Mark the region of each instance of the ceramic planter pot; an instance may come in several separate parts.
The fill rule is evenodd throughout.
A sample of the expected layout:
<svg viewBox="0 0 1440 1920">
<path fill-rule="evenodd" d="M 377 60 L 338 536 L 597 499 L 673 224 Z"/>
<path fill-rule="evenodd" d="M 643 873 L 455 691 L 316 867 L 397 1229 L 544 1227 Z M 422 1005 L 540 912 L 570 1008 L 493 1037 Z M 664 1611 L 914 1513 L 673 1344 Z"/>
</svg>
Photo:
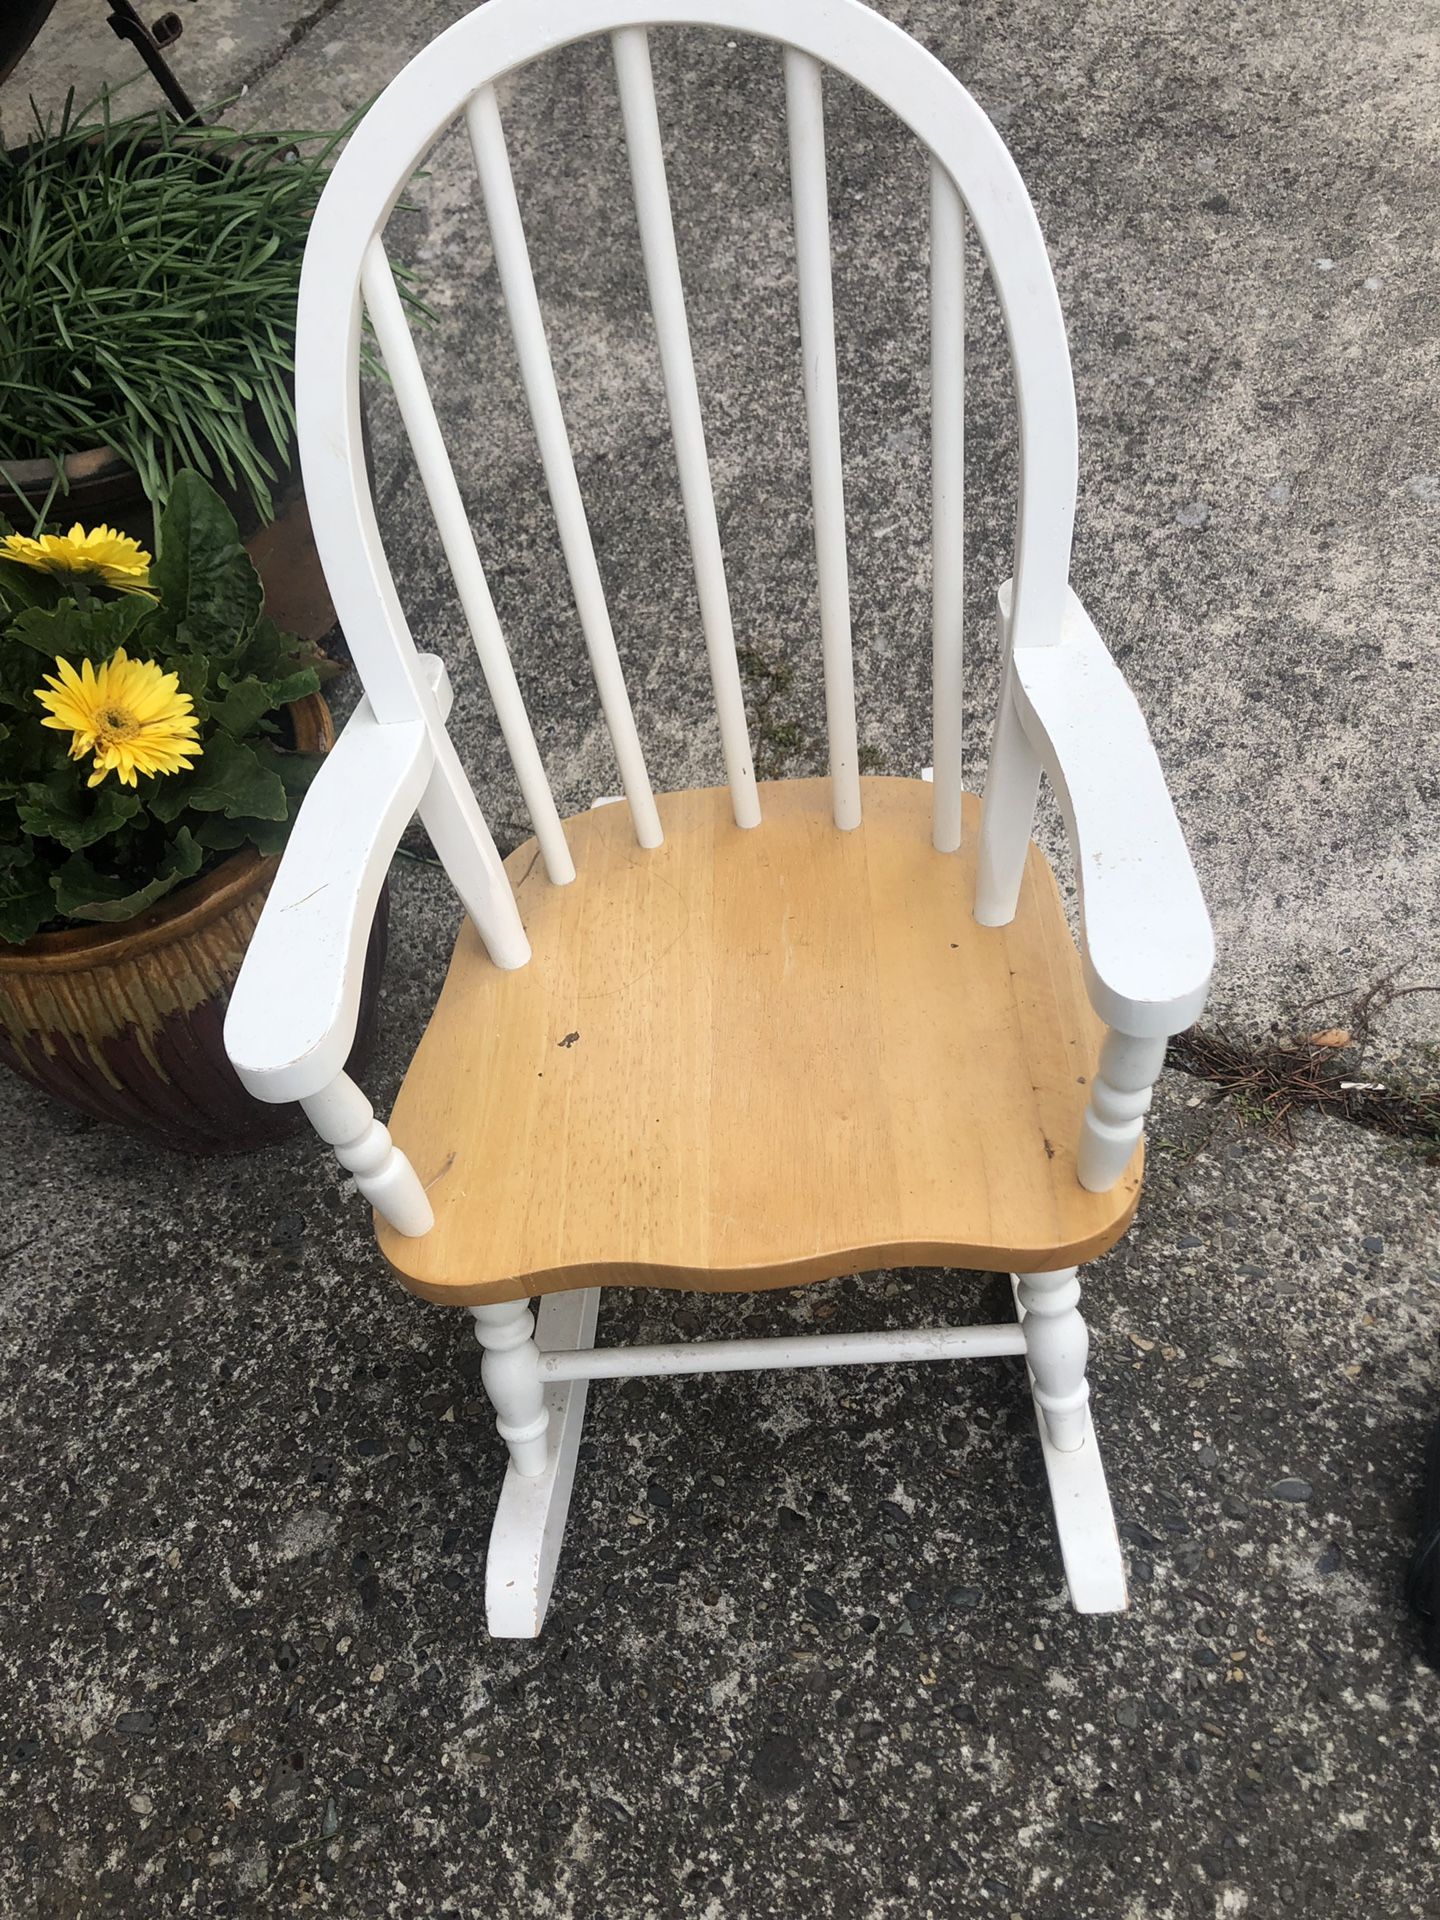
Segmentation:
<svg viewBox="0 0 1440 1920">
<path fill-rule="evenodd" d="M 198 1154 L 255 1148 L 294 1130 L 303 1118 L 298 1107 L 259 1103 L 244 1090 L 224 1051 L 222 1029 L 228 999 L 279 861 L 247 851 L 238 853 L 128 922 L 43 934 L 17 947 L 0 946 L 0 1060 L 33 1084 L 77 1110 L 143 1131 L 168 1147 Z M 383 894 L 370 939 L 352 1067 L 359 1071 L 373 1041 L 386 940 L 386 902 Z M 317 694 L 288 709 L 297 747 L 327 751 L 334 739 L 329 710 Z"/>
</svg>

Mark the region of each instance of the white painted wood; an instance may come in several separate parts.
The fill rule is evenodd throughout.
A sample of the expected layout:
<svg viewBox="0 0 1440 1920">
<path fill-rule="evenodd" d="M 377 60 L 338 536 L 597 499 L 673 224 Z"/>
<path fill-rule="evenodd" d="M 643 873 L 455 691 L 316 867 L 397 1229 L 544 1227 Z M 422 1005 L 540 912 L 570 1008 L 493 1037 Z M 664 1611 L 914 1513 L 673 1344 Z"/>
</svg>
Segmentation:
<svg viewBox="0 0 1440 1920">
<path fill-rule="evenodd" d="M 507 875 L 482 812 L 447 732 L 442 728 L 430 730 L 434 761 L 418 810 L 433 847 L 495 966 L 510 971 L 529 962 L 531 951 Z"/>
<path fill-rule="evenodd" d="M 1025 1336 L 1017 1326 L 1007 1324 L 846 1334 L 825 1334 L 601 1349 L 582 1353 L 541 1353 L 541 1378 L 557 1380 L 672 1376 L 740 1371 L 896 1362 L 918 1362 L 995 1357 L 1026 1352 Z"/>
<path fill-rule="evenodd" d="M 967 212 L 989 263 L 1009 332 L 1021 428 L 1014 587 L 1001 596 L 1007 662 L 983 814 L 977 916 L 989 925 L 1011 919 L 1042 770 L 1056 783 L 1080 868 L 1089 990 L 1110 1027 L 1081 1144 L 1081 1175 L 1099 1179 L 1139 1124 L 1158 1043 L 1200 1011 L 1211 959 L 1209 925 L 1138 710 L 1067 586 L 1076 474 L 1074 399 L 1059 303 L 1033 210 L 1004 144 L 959 82 L 897 28 L 854 0 L 667 0 L 665 20 L 778 40 L 783 52 L 835 823 L 851 829 L 860 813 L 823 118 L 822 65 L 852 79 L 897 113 L 931 152 L 936 847 L 958 845 L 963 571 L 963 245 Z M 302 980 L 315 941 L 329 954 L 312 1006 L 273 1043 L 245 1039 L 250 1068 L 272 1087 L 304 1084 L 307 1109 L 368 1194 L 423 1232 L 430 1210 L 411 1168 L 343 1072 L 322 1083 L 352 989 L 354 925 L 387 838 L 414 797 L 438 850 L 498 965 L 522 965 L 530 949 L 491 839 L 415 652 L 380 540 L 361 451 L 357 394 L 361 280 L 389 320 L 386 350 L 398 354 L 402 411 L 428 451 L 430 498 L 485 659 L 505 654 L 444 449 L 386 271 L 376 237 L 415 165 L 456 115 L 466 114 L 520 364 L 583 629 L 639 841 L 661 839 L 564 426 L 492 84 L 541 54 L 594 33 L 611 33 L 642 242 L 736 816 L 743 823 L 753 777 L 645 34 L 655 18 L 645 0 L 489 0 L 409 64 L 367 115 L 335 165 L 313 224 L 301 289 L 297 371 L 301 450 L 317 543 L 369 697 L 366 726 L 385 736 L 331 784 L 358 815 L 341 833 L 339 881 L 322 876 L 302 950 L 286 930 L 268 937 L 259 981 Z M 542 1305 L 539 1344 L 526 1302 L 473 1310 L 490 1391 L 511 1456 L 486 1579 L 492 1632 L 538 1633 L 563 1532 L 588 1377 L 1025 1353 L 1072 1597 L 1083 1611 L 1124 1605 L 1123 1569 L 1087 1404 L 1085 1332 L 1073 1270 L 1021 1277 L 1017 1326 L 664 1346 L 591 1354 L 595 1294 L 556 1295 Z M 289 881 L 296 916 L 311 916 L 298 857 Z M 238 1022 L 247 1037 L 262 1023 L 258 1009 Z M 338 811 L 322 799 L 316 836 Z"/>
<path fill-rule="evenodd" d="M 1070 1452 L 1058 1451 L 1050 1437 L 1043 1415 L 1037 1410 L 1037 1424 L 1066 1580 L 1073 1608 L 1081 1614 L 1105 1614 L 1125 1611 L 1129 1607 L 1124 1561 L 1100 1451 L 1091 1418 L 1087 1412 L 1082 1446 Z"/>
<path fill-rule="evenodd" d="M 1120 1178 L 1141 1138 L 1154 1086 L 1164 1065 L 1166 1038 L 1140 1039 L 1110 1029 L 1105 1037 L 1082 1125 L 1077 1157 L 1077 1176 L 1082 1186 L 1093 1192 L 1105 1192 Z"/>
<path fill-rule="evenodd" d="M 296 346 L 297 414 L 309 422 L 297 431 L 310 520 L 332 599 L 376 720 L 384 725 L 423 721 L 433 754 L 430 778 L 420 804 L 421 816 L 450 878 L 495 964 L 507 969 L 525 964 L 529 948 L 509 884 L 478 802 L 463 771 L 426 682 L 384 552 L 368 478 L 360 411 L 359 368 L 361 325 L 360 267 L 370 233 L 350 232 L 346 243 L 360 243 L 352 272 L 336 293 L 322 249 L 313 257 L 308 244 L 301 284 L 310 277 L 312 310 L 319 316 Z"/>
<path fill-rule="evenodd" d="M 1073 1451 L 1082 1443 L 1089 1392 L 1086 1376 L 1089 1342 L 1088 1330 L 1078 1308 L 1080 1290 L 1076 1268 L 1030 1273 L 1018 1277 L 1018 1295 L 1027 1359 L 1034 1384 L 1034 1397 L 1043 1414 L 1052 1444 L 1060 1453 Z"/>
<path fill-rule="evenodd" d="M 1041 763 L 1021 724 L 1015 704 L 1011 633 L 1012 603 L 1006 585 L 999 592 L 998 628 L 1002 652 L 1001 684 L 984 792 L 977 866 L 975 917 L 982 926 L 1009 925 L 1017 909 L 1040 787 Z"/>
<path fill-rule="evenodd" d="M 511 1464 L 506 1473 L 489 1543 L 486 1567 L 487 1630 L 494 1637 L 535 1638 L 540 1632 L 553 1586 L 572 1491 L 587 1394 L 585 1379 L 546 1384 L 543 1397 L 548 1418 L 545 1463 L 541 1473 L 524 1475 Z M 547 1349 L 572 1351 L 593 1345 L 600 1289 L 586 1289 L 544 1297 L 539 1308 L 537 1338 Z"/>
<path fill-rule="evenodd" d="M 737 826 L 755 827 L 761 818 L 730 606 L 674 233 L 646 30 L 630 27 L 613 34 L 612 47 L 642 249 L 668 407 L 724 758 Z"/>
<path fill-rule="evenodd" d="M 423 718 L 387 725 L 378 724 L 369 700 L 362 699 L 319 769 L 296 820 L 229 1002 L 224 1031 L 226 1050 L 247 1090 L 264 1101 L 287 1102 L 320 1092 L 340 1073 L 353 1046 L 368 938 L 382 887 L 394 851 L 428 784 L 433 766 L 433 743 Z M 420 661 L 440 718 L 450 711 L 451 688 L 442 662 L 433 655 Z"/>
<path fill-rule="evenodd" d="M 1036 1419 L 1071 1603 L 1081 1614 L 1123 1612 L 1128 1606 L 1124 1561 L 1093 1423 L 1087 1407 L 1081 1444 L 1068 1452 L 1058 1449 L 1051 1437 L 1045 1415 L 1037 1404 Z M 1011 1276 L 1022 1325 L 1026 1313 L 1019 1296 L 1020 1276 Z"/>
<path fill-rule="evenodd" d="M 312 530 L 336 613 L 377 720 L 388 725 L 420 717 L 424 705 L 417 653 L 383 548 L 368 477 L 360 401 L 359 363 L 362 328 L 361 266 L 377 222 L 369 221 L 334 236 L 338 250 L 353 256 L 340 280 L 333 279 L 322 247 L 308 244 L 302 265 L 295 353 L 297 443 Z"/>
<path fill-rule="evenodd" d="M 874 1335 L 801 1337 L 592 1351 L 598 1289 L 549 1296 L 542 1302 L 536 1339 L 548 1421 L 546 1459 L 539 1473 L 524 1474 L 512 1463 L 505 1480 L 487 1562 L 488 1629 L 496 1636 L 537 1636 L 551 1591 L 573 1480 L 586 1383 L 591 1378 L 730 1371 L 776 1364 L 843 1364 L 878 1359 L 918 1360 L 1025 1353 L 1066 1575 L 1073 1604 L 1081 1612 L 1113 1612 L 1126 1606 L 1123 1560 L 1087 1401 L 1067 1385 L 1064 1410 L 1046 1409 L 1034 1367 L 1037 1356 L 1047 1376 L 1059 1365 L 1073 1374 L 1078 1350 L 1083 1388 L 1083 1345 L 1063 1323 L 1074 1313 L 1075 1271 L 1011 1277 L 1018 1317 L 1014 1325 Z M 473 1312 L 487 1313 L 525 1338 L 526 1302 Z M 807 1357 L 798 1363 L 787 1350 L 799 1348 Z"/>
<path fill-rule="evenodd" d="M 367 251 L 361 277 L 365 304 L 434 517 L 507 749 L 552 883 L 565 885 L 574 879 L 575 870 L 478 553 L 465 508 L 382 242 L 376 237 Z"/>
<path fill-rule="evenodd" d="M 1190 1026 L 1203 1011 L 1214 961 L 1213 934 L 1201 891 L 1143 716 L 1132 693 L 1074 593 L 1068 595 L 1061 645 L 1050 649 L 1013 650 L 1013 708 L 1058 798 L 1074 855 L 1083 926 L 1083 954 L 1089 995 L 1103 1021 L 1128 1035 L 1158 1039 Z"/>
<path fill-rule="evenodd" d="M 471 1307 L 477 1339 L 483 1348 L 482 1381 L 496 1414 L 496 1428 L 507 1445 L 513 1470 L 524 1478 L 541 1474 L 546 1467 L 548 1415 L 539 1374 L 539 1357 L 534 1335 L 536 1326 L 527 1300 Z"/>
<path fill-rule="evenodd" d="M 854 690 L 843 479 L 831 272 L 821 69 L 814 58 L 788 45 L 783 54 L 805 396 L 809 443 L 830 771 L 835 824 L 848 831 L 861 823 L 858 744 Z"/>
<path fill-rule="evenodd" d="M 855 0 L 778 7 L 768 0 L 620 0 L 491 0 L 440 35 L 397 76 L 356 129 L 332 172 L 312 227 L 300 303 L 301 443 L 312 443 L 316 481 L 361 476 L 357 413 L 347 407 L 353 365 L 340 349 L 364 251 L 424 154 L 477 90 L 559 46 L 602 32 L 663 23 L 709 26 L 778 41 L 862 85 L 912 129 L 958 186 L 987 258 L 1010 336 L 1020 410 L 1021 474 L 1015 573 L 1017 642 L 1027 645 L 1057 642 L 1068 570 L 1076 469 L 1074 400 L 1062 317 L 1039 227 L 1019 173 L 994 127 L 954 75 L 899 28 Z M 350 583 L 337 610 L 347 631 L 365 624 L 354 616 L 375 591 L 351 484 L 341 486 L 344 495 L 323 507 L 316 533 L 329 573 Z M 365 651 L 396 655 L 398 635 L 382 632 Z"/>
<path fill-rule="evenodd" d="M 596 32 L 645 28 L 656 18 L 646 0 L 494 0 L 451 27 L 402 71 L 356 129 L 330 176 L 311 231 L 300 295 L 297 346 L 298 432 L 312 522 L 334 601 L 379 721 L 412 720 L 424 705 L 411 639 L 382 548 L 364 462 L 359 413 L 360 277 L 365 254 L 422 156 L 467 103 L 500 214 L 497 250 L 507 255 L 509 304 L 582 619 L 641 840 L 654 841 L 658 829 L 624 693 L 557 400 L 490 84 L 543 53 Z M 818 64 L 824 63 L 865 87 L 910 126 L 963 197 L 991 269 L 1009 332 L 1019 402 L 1021 453 L 1015 565 L 1017 645 L 1056 644 L 1065 597 L 1076 474 L 1074 403 L 1063 324 L 1041 236 L 1018 173 L 993 127 L 955 78 L 899 29 L 854 0 L 778 9 L 768 0 L 668 0 L 664 19 L 780 40 L 795 58 L 801 214 L 800 248 L 812 334 L 830 309 Z M 527 949 L 483 820 L 449 741 L 435 736 L 435 777 L 421 813 L 497 964 L 522 965 Z M 820 408 L 821 490 L 840 511 L 821 510 L 832 613 L 843 581 L 832 554 L 843 547 L 843 506 L 833 408 Z M 844 737 L 834 753 L 842 821 L 854 815 Z M 830 370 L 833 354 L 807 352 L 807 375 L 813 386 Z M 835 662 L 836 732 L 843 735 L 845 663 Z"/>
<path fill-rule="evenodd" d="M 466 116 L 500 280 L 560 538 L 602 708 L 640 845 L 658 847 L 663 837 L 620 663 L 565 426 L 517 200 L 494 87 L 481 85 L 469 101 Z"/>
<path fill-rule="evenodd" d="M 407 1157 L 395 1146 L 386 1127 L 375 1117 L 371 1103 L 343 1071 L 322 1089 L 300 1101 L 315 1130 L 332 1147 L 341 1166 L 354 1176 L 358 1190 L 397 1232 L 419 1238 L 434 1225 L 434 1215 L 426 1193 Z"/>
<path fill-rule="evenodd" d="M 933 843 L 939 852 L 954 852 L 961 844 L 963 683 L 964 384 L 964 207 L 952 181 L 939 164 L 931 160 L 930 229 L 932 508 L 932 614 L 934 806 Z"/>
</svg>

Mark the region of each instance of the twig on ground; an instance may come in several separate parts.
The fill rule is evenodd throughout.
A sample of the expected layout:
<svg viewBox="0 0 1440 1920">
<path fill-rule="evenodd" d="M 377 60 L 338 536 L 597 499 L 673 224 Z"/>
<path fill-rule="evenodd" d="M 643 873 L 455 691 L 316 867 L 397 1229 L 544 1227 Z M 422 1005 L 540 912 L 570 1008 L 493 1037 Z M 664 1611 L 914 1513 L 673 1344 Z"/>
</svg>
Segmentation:
<svg viewBox="0 0 1440 1920">
<path fill-rule="evenodd" d="M 1396 999 L 1415 993 L 1440 991 L 1440 984 L 1397 985 L 1386 977 L 1357 995 L 1350 1008 L 1345 1027 L 1248 1046 L 1215 1029 L 1193 1028 L 1171 1040 L 1167 1061 L 1177 1069 L 1211 1082 L 1245 1119 L 1262 1127 L 1270 1137 L 1293 1145 L 1293 1116 L 1304 1108 L 1323 1110 L 1373 1131 L 1429 1148 L 1427 1164 L 1440 1164 L 1440 1088 L 1417 1088 L 1390 1078 L 1382 1082 L 1361 1074 L 1359 1064 L 1377 1021 Z"/>
</svg>

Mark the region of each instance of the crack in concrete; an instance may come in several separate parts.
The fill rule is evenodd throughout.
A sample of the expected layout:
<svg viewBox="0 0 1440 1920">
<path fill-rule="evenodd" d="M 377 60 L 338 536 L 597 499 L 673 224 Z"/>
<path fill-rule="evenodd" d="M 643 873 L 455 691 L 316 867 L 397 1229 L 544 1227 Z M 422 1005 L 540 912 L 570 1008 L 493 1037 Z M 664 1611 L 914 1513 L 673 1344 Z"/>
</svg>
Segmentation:
<svg viewBox="0 0 1440 1920">
<path fill-rule="evenodd" d="M 341 6 L 343 0 L 320 0 L 320 4 L 291 25 L 287 39 L 262 57 L 253 67 L 240 76 L 232 97 L 225 102 L 223 111 L 227 111 L 255 85 L 273 71 L 297 48 L 302 44 L 322 21 Z"/>
</svg>

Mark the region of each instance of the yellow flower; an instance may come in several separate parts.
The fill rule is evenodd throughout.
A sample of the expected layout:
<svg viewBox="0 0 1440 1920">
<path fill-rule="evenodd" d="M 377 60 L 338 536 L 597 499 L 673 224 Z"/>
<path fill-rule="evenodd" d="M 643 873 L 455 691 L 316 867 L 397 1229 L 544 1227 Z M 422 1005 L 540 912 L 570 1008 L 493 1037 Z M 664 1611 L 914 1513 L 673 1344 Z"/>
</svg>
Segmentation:
<svg viewBox="0 0 1440 1920">
<path fill-rule="evenodd" d="M 148 578 L 151 556 L 132 538 L 103 525 L 87 531 L 77 522 L 65 536 L 44 534 L 36 538 L 11 533 L 0 542 L 0 551 L 5 558 L 64 579 L 94 580 L 121 592 L 149 594 Z"/>
<path fill-rule="evenodd" d="M 46 685 L 34 691 L 49 715 L 41 725 L 72 733 L 71 758 L 94 754 L 94 770 L 86 784 L 94 788 L 113 770 L 124 785 L 137 786 L 137 773 L 152 775 L 188 769 L 201 754 L 191 696 L 179 692 L 177 676 L 148 661 L 133 661 L 120 649 L 97 670 L 86 659 L 78 673 L 69 661 L 57 657 L 58 676 L 46 676 Z"/>
</svg>

